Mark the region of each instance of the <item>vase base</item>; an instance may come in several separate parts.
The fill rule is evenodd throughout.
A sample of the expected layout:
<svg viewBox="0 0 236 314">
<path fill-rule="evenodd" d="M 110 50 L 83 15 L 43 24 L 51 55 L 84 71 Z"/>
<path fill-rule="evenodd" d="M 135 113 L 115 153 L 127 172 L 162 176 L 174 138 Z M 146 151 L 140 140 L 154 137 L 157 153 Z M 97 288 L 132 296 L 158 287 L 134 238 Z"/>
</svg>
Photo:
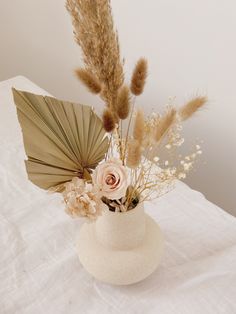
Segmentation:
<svg viewBox="0 0 236 314">
<path fill-rule="evenodd" d="M 96 240 L 93 223 L 85 223 L 81 228 L 77 244 L 78 253 L 80 261 L 84 268 L 94 277 L 100 281 L 115 285 L 126 285 L 138 282 L 149 276 L 157 267 L 159 265 L 163 250 L 163 239 L 161 231 L 157 224 L 149 215 L 145 214 L 146 218 L 146 234 L 144 240 L 138 247 L 127 250 L 119 250 L 108 248 L 104 246 Z"/>
</svg>

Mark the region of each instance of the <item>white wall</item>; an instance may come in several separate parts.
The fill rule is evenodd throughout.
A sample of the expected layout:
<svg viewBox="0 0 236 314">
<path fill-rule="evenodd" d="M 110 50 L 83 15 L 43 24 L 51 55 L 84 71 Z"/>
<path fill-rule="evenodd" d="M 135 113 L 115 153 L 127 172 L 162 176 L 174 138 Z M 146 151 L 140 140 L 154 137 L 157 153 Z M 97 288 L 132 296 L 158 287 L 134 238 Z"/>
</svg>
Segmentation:
<svg viewBox="0 0 236 314">
<path fill-rule="evenodd" d="M 148 83 L 144 95 L 139 98 L 138 102 L 150 110 L 162 108 L 169 96 L 176 96 L 176 103 L 180 104 L 191 95 L 197 92 L 207 93 L 210 100 L 209 105 L 206 110 L 186 124 L 186 137 L 194 140 L 199 137 L 204 140 L 203 149 L 204 153 L 202 162 L 197 172 L 192 173 L 187 182 L 194 188 L 203 192 L 207 198 L 236 215 L 236 165 L 236 30 L 236 0 L 180 0 L 113 0 L 112 3 L 117 27 L 119 31 L 122 51 L 126 59 L 126 71 L 128 76 L 136 61 L 141 56 L 146 56 L 149 61 L 150 71 Z M 99 104 L 98 99 L 87 93 L 74 77 L 72 70 L 81 63 L 79 49 L 73 41 L 70 19 L 64 7 L 64 0 L 28 0 L 14 1 L 0 0 L 0 81 L 20 74 L 27 77 L 57 97 L 95 105 Z"/>
</svg>

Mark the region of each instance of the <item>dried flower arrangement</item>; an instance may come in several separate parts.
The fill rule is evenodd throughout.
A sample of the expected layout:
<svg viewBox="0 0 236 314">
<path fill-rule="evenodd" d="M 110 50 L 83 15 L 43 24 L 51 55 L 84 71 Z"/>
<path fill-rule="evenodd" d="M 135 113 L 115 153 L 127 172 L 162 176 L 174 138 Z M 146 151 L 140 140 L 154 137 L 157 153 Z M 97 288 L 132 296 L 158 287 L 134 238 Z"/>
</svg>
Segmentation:
<svg viewBox="0 0 236 314">
<path fill-rule="evenodd" d="M 166 110 L 163 114 L 155 113 L 145 118 L 143 110 L 135 108 L 135 98 L 143 93 L 148 73 L 148 66 L 146 58 L 140 58 L 133 71 L 130 84 L 126 86 L 124 79 L 123 60 L 120 55 L 118 35 L 114 27 L 110 4 L 109 0 L 92 1 L 76 0 L 67 0 L 66 7 L 72 18 L 75 40 L 81 48 L 85 67 L 76 70 L 77 78 L 93 93 L 99 95 L 105 104 L 103 115 L 103 127 L 108 132 L 109 144 L 104 162 L 97 167 L 92 175 L 92 183 L 97 192 L 98 199 L 106 203 L 111 211 L 128 211 L 143 201 L 158 197 L 169 190 L 176 179 L 184 179 L 193 166 L 196 159 L 201 153 L 200 146 L 196 145 L 195 151 L 179 160 L 173 161 L 173 153 L 177 157 L 176 150 L 183 144 L 184 140 L 181 135 L 182 122 L 189 118 L 207 102 L 206 97 L 195 97 L 189 101 L 178 110 L 172 104 L 166 105 Z M 158 154 L 163 150 L 172 158 L 161 161 Z M 69 194 L 65 191 L 65 202 L 70 204 Z M 124 120 L 128 120 L 128 126 L 124 127 Z M 70 212 L 74 213 L 73 205 Z"/>
<path fill-rule="evenodd" d="M 133 71 L 130 84 L 125 84 L 124 79 L 123 61 L 120 52 L 118 35 L 114 27 L 110 4 L 110 0 L 66 0 L 66 7 L 72 18 L 75 40 L 81 48 L 83 55 L 84 68 L 78 68 L 75 72 L 77 77 L 87 88 L 91 93 L 99 95 L 104 103 L 102 121 L 90 107 L 19 91 L 13 90 L 19 121 L 22 127 L 25 148 L 27 156 L 26 167 L 29 178 L 36 185 L 44 189 L 62 193 L 66 208 L 66 212 L 73 217 L 86 217 L 90 219 L 95 219 L 102 214 L 102 205 L 106 204 L 110 211 L 123 212 L 131 210 L 144 201 L 158 197 L 169 191 L 176 179 L 184 179 L 186 175 L 192 168 L 197 158 L 201 153 L 200 145 L 196 145 L 195 150 L 188 155 L 180 158 L 177 149 L 185 142 L 181 134 L 182 122 L 189 118 L 207 102 L 206 97 L 195 97 L 178 109 L 173 106 L 171 102 L 167 105 L 164 113 L 153 113 L 149 116 L 145 116 L 144 111 L 135 107 L 136 97 L 143 93 L 148 73 L 148 66 L 146 58 L 140 58 Z M 160 159 L 160 152 L 164 150 L 170 158 Z"/>
</svg>

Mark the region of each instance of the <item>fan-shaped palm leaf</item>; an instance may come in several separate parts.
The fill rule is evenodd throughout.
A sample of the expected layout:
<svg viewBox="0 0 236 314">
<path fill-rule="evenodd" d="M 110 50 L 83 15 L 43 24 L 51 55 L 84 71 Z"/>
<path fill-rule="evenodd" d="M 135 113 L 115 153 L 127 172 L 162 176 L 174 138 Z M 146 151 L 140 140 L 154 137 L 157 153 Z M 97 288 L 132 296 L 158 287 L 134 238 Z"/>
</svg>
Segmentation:
<svg viewBox="0 0 236 314">
<path fill-rule="evenodd" d="M 35 184 L 43 189 L 47 189 L 57 187 L 77 176 L 89 179 L 91 170 L 103 159 L 108 148 L 108 140 L 102 122 L 92 109 L 88 106 L 58 100 L 51 97 L 37 95 L 30 93 L 13 89 L 14 100 L 17 108 L 18 119 L 22 129 L 25 150 L 28 158 L 25 162 L 29 179 Z"/>
</svg>

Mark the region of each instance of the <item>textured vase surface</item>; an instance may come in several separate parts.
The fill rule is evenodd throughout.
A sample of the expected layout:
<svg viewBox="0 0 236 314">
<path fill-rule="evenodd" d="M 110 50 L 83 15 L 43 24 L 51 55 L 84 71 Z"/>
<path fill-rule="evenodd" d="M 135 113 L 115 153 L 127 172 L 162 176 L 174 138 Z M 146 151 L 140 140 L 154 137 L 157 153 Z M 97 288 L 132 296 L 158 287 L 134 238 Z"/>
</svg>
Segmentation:
<svg viewBox="0 0 236 314">
<path fill-rule="evenodd" d="M 144 279 L 152 273 L 159 265 L 163 250 L 163 238 L 160 229 L 155 221 L 148 215 L 144 211 L 143 203 L 128 212 L 115 212 L 109 211 L 106 205 L 102 216 L 92 223 L 84 223 L 80 231 L 77 243 L 78 252 L 81 263 L 88 272 L 97 279 L 104 282 L 116 285 L 126 285 L 138 282 Z"/>
</svg>

